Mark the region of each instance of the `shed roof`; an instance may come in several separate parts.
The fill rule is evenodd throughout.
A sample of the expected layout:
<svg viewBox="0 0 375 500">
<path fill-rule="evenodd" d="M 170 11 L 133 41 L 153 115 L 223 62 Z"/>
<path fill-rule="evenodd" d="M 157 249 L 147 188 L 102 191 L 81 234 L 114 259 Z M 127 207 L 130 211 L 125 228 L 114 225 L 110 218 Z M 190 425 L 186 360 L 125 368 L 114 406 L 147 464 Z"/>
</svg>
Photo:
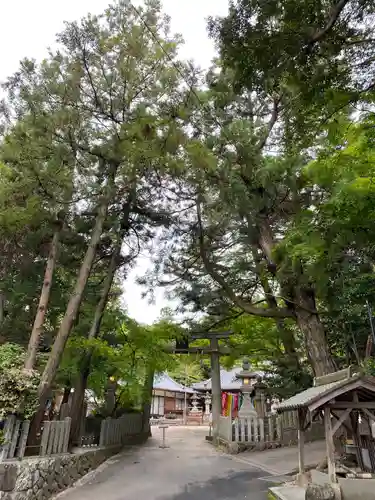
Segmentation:
<svg viewBox="0 0 375 500">
<path fill-rule="evenodd" d="M 153 389 L 164 390 L 168 391 L 173 392 L 193 393 L 194 392 L 191 388 L 183 386 L 170 377 L 165 371 L 164 373 L 158 374 L 154 378 Z"/>
<path fill-rule="evenodd" d="M 375 398 L 375 379 L 372 377 L 367 377 L 360 373 L 353 376 L 349 375 L 335 380 L 330 381 L 329 376 L 326 376 L 326 383 L 316 384 L 312 387 L 284 401 L 278 406 L 277 411 L 280 412 L 302 408 L 306 408 L 312 411 L 327 403 L 329 401 L 355 389 L 364 389 L 364 400 Z M 370 396 L 369 398 L 365 396 Z"/>
</svg>

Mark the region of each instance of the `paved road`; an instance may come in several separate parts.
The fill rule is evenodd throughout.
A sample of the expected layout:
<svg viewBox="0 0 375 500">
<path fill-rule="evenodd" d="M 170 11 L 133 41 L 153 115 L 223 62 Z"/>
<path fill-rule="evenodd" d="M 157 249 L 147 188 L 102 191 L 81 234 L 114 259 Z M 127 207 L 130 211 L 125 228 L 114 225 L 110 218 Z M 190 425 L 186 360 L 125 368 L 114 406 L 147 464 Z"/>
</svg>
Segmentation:
<svg viewBox="0 0 375 500">
<path fill-rule="evenodd" d="M 58 496 L 59 500 L 179 500 L 267 500 L 267 488 L 272 484 L 262 478 L 270 475 L 239 458 L 229 456 L 217 451 L 203 439 L 207 430 L 200 428 L 184 428 L 172 427 L 167 430 L 167 449 L 159 449 L 159 429 L 153 429 L 154 437 L 144 446 L 127 450 L 118 456 L 113 458 L 92 475 L 87 477 L 81 485 Z"/>
</svg>

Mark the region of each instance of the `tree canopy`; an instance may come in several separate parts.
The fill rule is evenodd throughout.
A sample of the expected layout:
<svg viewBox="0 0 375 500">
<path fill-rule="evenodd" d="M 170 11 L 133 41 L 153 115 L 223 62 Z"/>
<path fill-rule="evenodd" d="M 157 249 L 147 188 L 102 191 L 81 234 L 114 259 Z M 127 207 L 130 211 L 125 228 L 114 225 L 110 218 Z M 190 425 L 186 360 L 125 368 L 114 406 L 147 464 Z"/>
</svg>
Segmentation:
<svg viewBox="0 0 375 500">
<path fill-rule="evenodd" d="M 234 335 L 227 343 L 232 352 L 222 363 L 231 365 L 244 355 L 270 374 L 274 390 L 285 396 L 309 385 L 312 375 L 323 375 L 352 362 L 363 363 L 371 351 L 367 304 L 375 304 L 374 264 L 375 235 L 372 222 L 374 209 L 374 5 L 365 0 L 278 1 L 232 0 L 228 16 L 209 20 L 208 29 L 218 48 L 218 57 L 205 73 L 177 56 L 181 38 L 170 33 L 169 22 L 157 0 L 147 0 L 140 10 L 121 0 L 100 15 L 68 23 L 57 39 L 57 47 L 42 61 L 22 60 L 18 71 L 4 85 L 0 163 L 0 338 L 3 345 L 21 348 L 25 371 L 37 375 L 40 410 L 56 386 L 74 387 L 75 408 L 80 410 L 87 387 L 103 399 L 110 376 L 123 382 L 117 386 L 117 396 L 136 405 L 150 371 L 169 368 L 179 381 L 205 376 L 207 360 L 188 357 L 187 366 L 164 351 L 170 340 L 200 329 L 232 328 Z M 165 318 L 153 325 L 140 325 L 127 316 L 119 299 L 128 274 L 140 254 L 149 253 L 151 269 L 139 281 L 151 291 L 161 285 L 178 303 L 179 321 Z"/>
</svg>

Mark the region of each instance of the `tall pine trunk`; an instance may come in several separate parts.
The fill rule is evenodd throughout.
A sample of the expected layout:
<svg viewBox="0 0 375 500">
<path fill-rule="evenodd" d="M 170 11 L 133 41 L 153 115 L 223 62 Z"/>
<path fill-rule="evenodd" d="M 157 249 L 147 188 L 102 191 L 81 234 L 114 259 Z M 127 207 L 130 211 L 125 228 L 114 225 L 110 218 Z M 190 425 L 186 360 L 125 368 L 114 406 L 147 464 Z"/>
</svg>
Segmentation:
<svg viewBox="0 0 375 500">
<path fill-rule="evenodd" d="M 295 291 L 295 298 L 298 305 L 295 309 L 297 323 L 304 336 L 307 354 L 315 376 L 321 376 L 335 371 L 336 367 L 330 353 L 323 326 L 318 313 L 311 312 L 316 310 L 315 298 L 313 290 L 309 290 L 298 287 Z"/>
<path fill-rule="evenodd" d="M 121 249 L 123 240 L 129 228 L 129 224 L 131 209 L 132 195 L 125 207 L 120 230 L 112 254 L 106 277 L 103 286 L 99 302 L 96 307 L 93 321 L 88 335 L 88 339 L 95 339 L 99 334 L 102 320 L 108 300 L 109 295 L 121 255 Z M 72 419 L 70 440 L 73 444 L 77 443 L 79 436 L 81 416 L 84 406 L 84 400 L 85 392 L 90 371 L 91 357 L 92 353 L 90 351 L 85 353 L 81 363 L 81 368 L 75 383 L 70 415 Z"/>
<path fill-rule="evenodd" d="M 83 412 L 85 391 L 87 387 L 87 383 L 90 372 L 91 357 L 92 353 L 90 351 L 85 353 L 80 365 L 80 371 L 75 382 L 70 415 L 72 419 L 71 428 L 71 442 L 76 445 L 79 436 L 80 425 L 82 410 Z M 109 294 L 115 275 L 121 250 L 121 240 L 113 251 L 110 263 L 99 302 L 96 307 L 95 313 L 88 337 L 89 339 L 93 339 L 97 337 L 100 331 L 100 327 L 105 309 L 108 301 Z"/>
<path fill-rule="evenodd" d="M 285 324 L 285 320 L 281 318 L 275 318 L 277 330 L 287 358 L 292 368 L 298 373 L 302 371 L 297 350 L 296 349 L 296 344 L 293 331 Z M 277 300 L 266 276 L 263 271 L 259 255 L 253 246 L 252 253 L 256 268 L 257 273 L 259 276 L 260 282 L 263 289 L 268 307 L 276 310 L 278 307 Z"/>
<path fill-rule="evenodd" d="M 49 301 L 54 271 L 56 263 L 61 229 L 61 224 L 55 230 L 51 244 L 46 266 L 44 277 L 42 290 L 40 296 L 37 313 L 36 314 L 28 346 L 25 363 L 25 369 L 30 370 L 34 369 L 36 362 L 40 341 L 42 334 L 44 321 Z"/>
<path fill-rule="evenodd" d="M 37 435 L 40 429 L 43 418 L 46 402 L 51 393 L 52 387 L 64 350 L 67 341 L 73 326 L 79 310 L 83 295 L 92 267 L 107 215 L 109 204 L 112 198 L 115 184 L 115 178 L 118 166 L 118 163 L 112 162 L 109 166 L 108 176 L 102 199 L 99 205 L 94 227 L 92 231 L 90 242 L 80 269 L 78 275 L 75 287 L 70 297 L 67 307 L 41 379 L 38 390 L 39 402 L 39 407 L 33 418 L 29 435 L 28 444 L 35 444 Z"/>
<path fill-rule="evenodd" d="M 335 371 L 335 365 L 332 358 L 326 338 L 323 326 L 316 308 L 314 291 L 310 288 L 304 287 L 300 284 L 303 279 L 303 269 L 298 270 L 294 270 L 292 279 L 289 279 L 284 288 L 281 284 L 281 290 L 288 289 L 286 300 L 288 307 L 293 310 L 296 321 L 304 337 L 307 355 L 312 367 L 315 376 L 321 376 Z M 268 265 L 269 271 L 277 277 L 277 267 L 272 255 L 275 244 L 274 243 L 273 232 L 268 220 L 262 219 L 258 225 L 259 235 L 259 246 L 263 253 Z"/>
</svg>

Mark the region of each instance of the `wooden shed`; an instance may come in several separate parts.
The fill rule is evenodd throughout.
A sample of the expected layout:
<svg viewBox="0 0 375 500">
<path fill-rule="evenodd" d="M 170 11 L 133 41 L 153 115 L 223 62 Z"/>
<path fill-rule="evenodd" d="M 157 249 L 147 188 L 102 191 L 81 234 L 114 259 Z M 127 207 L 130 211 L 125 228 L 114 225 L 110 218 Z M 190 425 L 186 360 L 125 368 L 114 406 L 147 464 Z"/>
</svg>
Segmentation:
<svg viewBox="0 0 375 500">
<path fill-rule="evenodd" d="M 305 472 L 304 451 L 304 433 L 314 420 L 320 418 L 324 419 L 328 473 L 330 483 L 337 483 L 334 455 L 334 434 L 343 426 L 348 434 L 352 437 L 356 450 L 358 463 L 362 470 L 371 470 L 375 473 L 375 448 L 371 430 L 373 422 L 375 422 L 375 378 L 359 373 L 353 373 L 352 367 L 324 376 L 315 378 L 314 386 L 282 402 L 278 408 L 278 412 L 294 410 L 298 413 L 299 472 L 302 476 Z M 369 438 L 365 443 L 360 431 L 360 421 L 367 426 Z M 362 450 L 367 446 L 371 467 L 364 465 Z"/>
</svg>

